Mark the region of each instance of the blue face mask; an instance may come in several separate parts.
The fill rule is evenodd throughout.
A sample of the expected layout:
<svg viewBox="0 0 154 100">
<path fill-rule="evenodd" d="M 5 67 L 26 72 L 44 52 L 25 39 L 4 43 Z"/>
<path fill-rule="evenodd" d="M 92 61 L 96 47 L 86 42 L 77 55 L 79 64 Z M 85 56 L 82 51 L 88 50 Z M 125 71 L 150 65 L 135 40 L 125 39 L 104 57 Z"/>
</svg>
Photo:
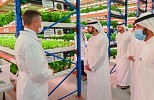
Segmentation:
<svg viewBox="0 0 154 100">
<path fill-rule="evenodd" d="M 134 31 L 135 37 L 139 40 L 143 40 L 144 41 L 146 37 L 147 36 L 143 34 L 143 30 L 136 30 Z"/>
</svg>

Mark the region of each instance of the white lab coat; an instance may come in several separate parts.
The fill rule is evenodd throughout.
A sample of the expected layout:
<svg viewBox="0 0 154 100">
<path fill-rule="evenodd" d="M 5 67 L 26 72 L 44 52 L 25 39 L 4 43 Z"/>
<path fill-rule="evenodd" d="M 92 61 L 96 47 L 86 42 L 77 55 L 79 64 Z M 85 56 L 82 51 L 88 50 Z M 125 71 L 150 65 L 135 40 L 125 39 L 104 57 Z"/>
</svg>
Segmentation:
<svg viewBox="0 0 154 100">
<path fill-rule="evenodd" d="M 81 45 L 81 60 L 84 60 L 85 52 L 85 51 L 87 47 L 88 42 L 87 41 L 86 35 L 85 35 L 82 31 L 80 35 Z M 77 48 L 77 35 L 75 35 L 74 38 L 74 40 L 76 48 Z M 75 53 L 75 61 L 77 61 L 77 57 Z"/>
<path fill-rule="evenodd" d="M 15 55 L 17 62 L 17 63 L 19 70 L 19 75 L 17 79 L 17 100 L 47 100 L 48 98 L 48 80 L 51 79 L 53 73 L 52 71 L 48 69 L 48 65 L 46 57 L 44 52 L 35 32 L 33 30 L 26 28 L 25 27 L 25 31 L 21 31 L 19 36 L 17 39 L 15 47 Z"/>
<path fill-rule="evenodd" d="M 133 99 L 132 97 L 131 100 L 154 100 L 154 76 L 153 78 L 154 72 L 154 37 L 153 37 L 151 38 L 147 41 L 146 40 L 146 44 L 145 44 L 141 54 L 139 58 L 139 62 L 137 66 L 138 70 L 137 68 L 138 72 L 136 74 L 137 78 L 136 79 L 136 83 L 134 93 Z"/>
<path fill-rule="evenodd" d="M 109 67 L 108 50 L 108 40 L 106 35 L 105 33 L 103 34 L 99 34 L 95 36 L 93 36 L 89 39 L 87 51 L 86 55 L 85 62 L 86 63 L 88 64 L 92 71 L 86 71 L 87 73 L 87 99 L 85 100 L 112 100 L 111 91 L 111 85 L 110 80 Z"/>
<path fill-rule="evenodd" d="M 128 45 L 130 42 L 131 37 L 131 33 L 129 31 L 125 31 L 125 32 L 121 34 L 119 32 L 116 36 L 117 48 L 117 53 L 116 64 L 117 80 L 117 85 L 122 86 L 129 86 L 130 84 L 130 64 L 128 59 L 127 58 L 127 49 Z"/>
</svg>

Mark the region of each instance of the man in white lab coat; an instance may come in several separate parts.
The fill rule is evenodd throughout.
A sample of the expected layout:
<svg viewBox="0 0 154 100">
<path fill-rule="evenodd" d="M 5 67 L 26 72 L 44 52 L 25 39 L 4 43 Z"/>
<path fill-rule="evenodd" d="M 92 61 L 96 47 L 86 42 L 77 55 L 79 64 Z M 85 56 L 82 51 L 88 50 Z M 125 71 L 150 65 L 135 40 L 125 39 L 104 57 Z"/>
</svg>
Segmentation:
<svg viewBox="0 0 154 100">
<path fill-rule="evenodd" d="M 129 42 L 130 44 L 131 34 L 133 34 L 129 31 L 128 31 L 127 27 L 123 25 L 119 25 L 118 28 L 118 32 L 120 32 L 116 35 L 117 49 L 117 53 L 116 64 L 117 80 L 117 85 L 121 87 L 121 89 L 127 89 L 130 84 L 130 64 L 128 59 L 127 58 L 127 49 Z"/>
<path fill-rule="evenodd" d="M 34 10 L 29 10 L 25 11 L 22 17 L 23 18 L 24 26 L 24 30 L 19 32 L 21 33 L 17 39 L 15 46 L 15 55 L 18 67 L 19 67 L 19 75 L 17 79 L 17 100 L 47 100 L 48 98 L 48 80 L 52 78 L 52 74 L 53 74 L 52 70 L 48 69 L 48 63 L 43 49 L 41 45 L 37 36 L 37 33 L 41 32 L 43 28 L 42 23 L 41 25 L 42 19 L 40 13 Z"/>
<path fill-rule="evenodd" d="M 140 56 L 139 57 L 139 61 L 137 66 L 138 70 L 138 72 L 136 74 L 136 86 L 135 84 L 134 94 L 132 98 L 131 96 L 131 100 L 154 100 L 154 76 L 153 78 L 154 72 L 154 14 L 153 14 L 150 12 L 145 12 L 147 13 L 142 13 L 135 21 L 135 29 L 134 33 L 136 38 L 145 42 L 145 44 Z"/>
<path fill-rule="evenodd" d="M 84 31 L 85 29 L 85 25 L 82 25 L 81 23 L 81 31 L 80 29 L 81 32 L 80 37 L 81 35 L 80 41 L 81 39 L 81 75 L 83 76 L 87 76 L 87 75 L 84 71 L 84 61 L 85 51 L 87 47 L 87 40 L 86 36 L 84 32 L 86 31 Z M 77 35 L 74 36 L 74 41 L 76 46 L 76 50 L 77 48 Z M 77 61 L 77 57 L 75 53 L 75 61 Z M 77 49 L 76 51 L 75 49 L 76 53 L 77 53 Z M 86 79 L 85 77 L 84 81 Z"/>
<path fill-rule="evenodd" d="M 86 25 L 88 26 L 87 31 L 93 36 L 89 39 L 88 44 L 88 46 L 85 59 L 85 70 L 87 74 L 87 99 L 85 100 L 112 100 L 111 91 L 110 75 L 109 68 L 108 48 L 108 40 L 107 36 L 104 32 L 103 28 L 100 23 L 100 22 L 96 20 L 97 21 L 91 21 Z"/>
</svg>

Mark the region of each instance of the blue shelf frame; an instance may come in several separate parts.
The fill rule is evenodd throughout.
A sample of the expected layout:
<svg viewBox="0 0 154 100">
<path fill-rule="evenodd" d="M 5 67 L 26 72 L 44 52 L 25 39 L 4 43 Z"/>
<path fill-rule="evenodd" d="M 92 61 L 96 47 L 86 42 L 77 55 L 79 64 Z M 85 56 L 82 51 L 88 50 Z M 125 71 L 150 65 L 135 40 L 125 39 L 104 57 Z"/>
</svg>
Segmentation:
<svg viewBox="0 0 154 100">
<path fill-rule="evenodd" d="M 154 15 L 154 10 L 153 12 L 154 8 L 154 0 L 152 0 L 152 4 L 151 11 Z"/>
<path fill-rule="evenodd" d="M 61 82 L 47 95 L 49 96 L 65 81 L 71 74 L 74 70 L 77 70 L 77 90 L 74 91 L 65 96 L 62 97 L 58 100 L 61 100 L 71 95 L 72 94 L 77 92 L 77 96 L 80 97 L 81 97 L 81 51 L 80 46 L 81 48 L 80 41 L 80 0 L 76 0 L 76 9 L 74 7 L 71 3 L 66 0 L 63 0 L 73 8 L 76 10 L 76 11 L 75 11 L 69 15 L 64 18 L 63 18 L 51 25 L 46 28 L 43 29 L 43 31 L 52 27 L 58 23 L 59 23 L 71 16 L 71 15 L 76 14 L 77 14 L 77 20 L 76 18 L 77 22 L 77 53 L 78 51 L 77 58 L 77 64 L 67 60 L 63 58 L 57 56 L 53 54 L 46 51 L 45 52 L 45 53 L 50 55 L 64 60 L 73 63 L 71 64 L 75 64 L 76 66 Z M 16 23 L 16 36 L 17 38 L 20 34 L 20 32 L 23 28 L 21 14 L 21 0 L 15 0 L 15 7 Z"/>
<path fill-rule="evenodd" d="M 23 27 L 22 24 L 21 11 L 21 0 L 16 0 L 14 1 L 15 3 L 15 13 L 16 27 L 16 32 L 15 36 L 18 37 L 20 33 L 19 34 L 20 29 L 21 31 Z"/>
</svg>

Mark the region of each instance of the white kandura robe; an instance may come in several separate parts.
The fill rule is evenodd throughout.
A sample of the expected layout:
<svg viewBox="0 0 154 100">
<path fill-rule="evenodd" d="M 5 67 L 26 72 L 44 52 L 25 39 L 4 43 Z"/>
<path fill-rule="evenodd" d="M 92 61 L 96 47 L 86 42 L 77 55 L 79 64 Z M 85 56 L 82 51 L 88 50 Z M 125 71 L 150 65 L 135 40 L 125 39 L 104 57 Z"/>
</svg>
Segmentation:
<svg viewBox="0 0 154 100">
<path fill-rule="evenodd" d="M 136 74 L 136 83 L 134 91 L 134 95 L 132 99 L 131 97 L 131 100 L 154 100 L 154 37 L 150 38 L 147 42 L 146 40 L 146 44 L 145 44 L 141 54 L 139 58 L 139 62 L 137 66 L 138 70 L 138 72 Z"/>
<path fill-rule="evenodd" d="M 93 36 L 89 39 L 87 52 L 86 54 L 85 61 L 87 61 L 92 71 L 86 71 L 87 73 L 87 99 L 85 100 L 112 100 L 111 90 L 110 75 L 109 67 L 108 50 L 108 42 L 107 35 L 105 34 L 99 34 L 95 36 Z"/>
<path fill-rule="evenodd" d="M 135 61 L 133 63 L 132 61 L 130 62 L 131 66 L 130 65 L 131 69 L 131 72 L 132 70 L 131 75 L 131 88 L 130 86 L 131 100 L 132 100 L 133 97 L 134 99 L 134 94 L 136 83 L 138 79 L 137 77 L 138 69 L 139 66 L 137 66 L 139 62 L 139 58 L 141 54 L 144 47 L 145 43 L 144 41 L 136 40 L 136 38 L 133 44 L 133 41 L 131 45 L 132 49 L 130 50 L 134 50 L 134 57 Z M 129 52 L 129 49 L 128 50 Z"/>
<path fill-rule="evenodd" d="M 130 44 L 131 37 L 131 33 L 129 31 L 125 31 L 125 32 L 121 34 L 119 32 L 116 36 L 117 48 L 117 53 L 116 64 L 117 80 L 117 85 L 122 86 L 129 86 L 130 84 L 130 64 L 128 59 L 127 58 L 127 49 L 129 42 Z"/>
<path fill-rule="evenodd" d="M 129 44 L 127 50 L 127 57 L 132 56 L 133 56 L 133 57 L 135 61 L 130 61 L 131 76 L 130 79 L 130 93 L 134 94 L 133 93 L 135 81 L 135 75 L 137 67 L 139 55 L 141 54 L 142 49 L 144 42 L 139 40 L 137 38 L 136 39 L 134 34 L 132 34 L 130 43 Z"/>
</svg>

